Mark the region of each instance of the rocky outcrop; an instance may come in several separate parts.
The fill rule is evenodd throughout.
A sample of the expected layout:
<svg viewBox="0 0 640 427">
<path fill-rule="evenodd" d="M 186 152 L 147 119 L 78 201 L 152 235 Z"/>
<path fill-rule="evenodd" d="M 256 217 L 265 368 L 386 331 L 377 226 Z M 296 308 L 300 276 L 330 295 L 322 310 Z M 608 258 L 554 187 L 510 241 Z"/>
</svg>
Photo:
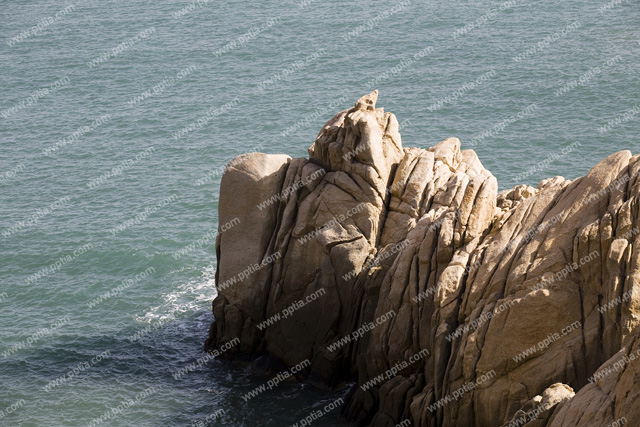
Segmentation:
<svg viewBox="0 0 640 427">
<path fill-rule="evenodd" d="M 496 178 L 483 167 L 473 150 L 461 150 L 459 139 L 449 138 L 430 148 L 403 148 L 396 116 L 376 107 L 376 90 L 327 122 L 310 148 L 308 159 L 253 153 L 235 158 L 223 175 L 220 192 L 219 224 L 239 220 L 240 226 L 220 230 L 216 244 L 218 267 L 216 280 L 219 294 L 212 304 L 215 320 L 206 346 L 210 351 L 239 338 L 241 343 L 224 355 L 264 356 L 289 368 L 308 360 L 308 367 L 297 375 L 301 379 L 329 389 L 352 384 L 342 417 L 356 425 L 391 426 L 544 426 L 609 425 L 624 420 L 640 424 L 640 412 L 634 380 L 640 371 L 640 281 L 640 250 L 638 208 L 640 158 L 625 150 L 607 157 L 583 177 L 571 181 L 558 177 L 541 181 L 536 188 L 523 185 L 498 193 Z"/>
</svg>

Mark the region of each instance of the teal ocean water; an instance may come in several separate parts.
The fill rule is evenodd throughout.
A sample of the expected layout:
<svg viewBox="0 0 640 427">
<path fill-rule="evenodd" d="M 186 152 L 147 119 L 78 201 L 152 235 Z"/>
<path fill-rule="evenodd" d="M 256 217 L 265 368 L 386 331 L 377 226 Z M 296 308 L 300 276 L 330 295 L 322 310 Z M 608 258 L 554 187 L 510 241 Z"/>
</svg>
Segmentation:
<svg viewBox="0 0 640 427">
<path fill-rule="evenodd" d="M 378 104 L 399 117 L 404 146 L 428 147 L 452 135 L 461 139 L 463 148 L 473 148 L 504 189 L 557 175 L 574 179 L 610 153 L 625 149 L 640 153 L 640 27 L 637 1 L 436 2 L 411 0 L 346 3 L 317 1 L 243 2 L 144 0 L 76 1 L 6 0 L 0 8 L 0 242 L 0 426 L 186 426 L 190 425 L 287 426 L 343 395 L 287 382 L 245 402 L 242 396 L 267 380 L 243 366 L 216 360 L 198 364 L 211 320 L 210 303 L 215 296 L 215 253 L 212 235 L 217 226 L 218 189 L 222 167 L 236 155 L 255 150 L 302 157 L 325 121 L 374 89 L 380 89 Z M 335 425 L 335 409 L 312 424 L 319 426 Z"/>
</svg>

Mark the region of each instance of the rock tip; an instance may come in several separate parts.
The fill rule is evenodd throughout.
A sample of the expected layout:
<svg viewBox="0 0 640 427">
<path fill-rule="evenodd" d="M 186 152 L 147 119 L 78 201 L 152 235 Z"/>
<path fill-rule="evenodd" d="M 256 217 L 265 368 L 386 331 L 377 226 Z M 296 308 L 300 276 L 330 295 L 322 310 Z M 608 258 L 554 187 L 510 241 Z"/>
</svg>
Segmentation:
<svg viewBox="0 0 640 427">
<path fill-rule="evenodd" d="M 355 109 L 363 111 L 371 111 L 375 110 L 375 106 L 377 101 L 378 95 L 378 90 L 376 89 L 370 93 L 361 97 L 355 104 Z"/>
</svg>

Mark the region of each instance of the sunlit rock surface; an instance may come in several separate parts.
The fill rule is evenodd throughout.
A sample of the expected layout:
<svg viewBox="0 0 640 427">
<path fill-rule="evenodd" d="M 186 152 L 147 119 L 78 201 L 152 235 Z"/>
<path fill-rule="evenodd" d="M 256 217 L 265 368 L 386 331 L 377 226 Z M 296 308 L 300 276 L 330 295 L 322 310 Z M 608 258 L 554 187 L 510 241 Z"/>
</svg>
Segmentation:
<svg viewBox="0 0 640 427">
<path fill-rule="evenodd" d="M 428 149 L 403 147 L 396 116 L 376 107 L 377 90 L 327 122 L 309 150 L 309 159 L 253 153 L 234 159 L 223 175 L 220 192 L 219 224 L 239 219 L 239 226 L 220 231 L 216 245 L 218 297 L 212 302 L 215 319 L 206 347 L 211 351 L 238 337 L 242 342 L 224 355 L 263 355 L 290 367 L 308 359 L 311 365 L 297 377 L 321 387 L 338 388 L 355 381 L 341 417 L 357 425 L 402 426 L 606 426 L 622 419 L 639 426 L 640 341 L 637 328 L 640 312 L 640 225 L 638 221 L 639 157 L 623 150 L 599 162 L 586 176 L 570 181 L 557 177 L 541 181 L 537 188 L 523 185 L 498 193 L 496 179 L 481 163 L 473 150 L 461 150 L 459 139 L 449 138 Z"/>
</svg>

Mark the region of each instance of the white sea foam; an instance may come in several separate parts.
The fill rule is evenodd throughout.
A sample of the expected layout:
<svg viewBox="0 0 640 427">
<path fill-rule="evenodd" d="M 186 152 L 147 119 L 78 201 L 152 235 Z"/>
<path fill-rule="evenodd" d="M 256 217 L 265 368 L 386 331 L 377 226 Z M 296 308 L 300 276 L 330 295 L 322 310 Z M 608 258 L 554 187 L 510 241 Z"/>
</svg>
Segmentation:
<svg viewBox="0 0 640 427">
<path fill-rule="evenodd" d="M 161 297 L 162 302 L 155 306 L 150 307 L 143 315 L 136 317 L 136 321 L 147 323 L 161 321 L 165 322 L 173 319 L 178 320 L 199 312 L 210 313 L 211 306 L 211 302 L 217 294 L 215 287 L 215 270 L 211 265 L 203 270 L 203 275 L 188 282 L 180 285 L 170 292 L 163 294 Z"/>
</svg>

